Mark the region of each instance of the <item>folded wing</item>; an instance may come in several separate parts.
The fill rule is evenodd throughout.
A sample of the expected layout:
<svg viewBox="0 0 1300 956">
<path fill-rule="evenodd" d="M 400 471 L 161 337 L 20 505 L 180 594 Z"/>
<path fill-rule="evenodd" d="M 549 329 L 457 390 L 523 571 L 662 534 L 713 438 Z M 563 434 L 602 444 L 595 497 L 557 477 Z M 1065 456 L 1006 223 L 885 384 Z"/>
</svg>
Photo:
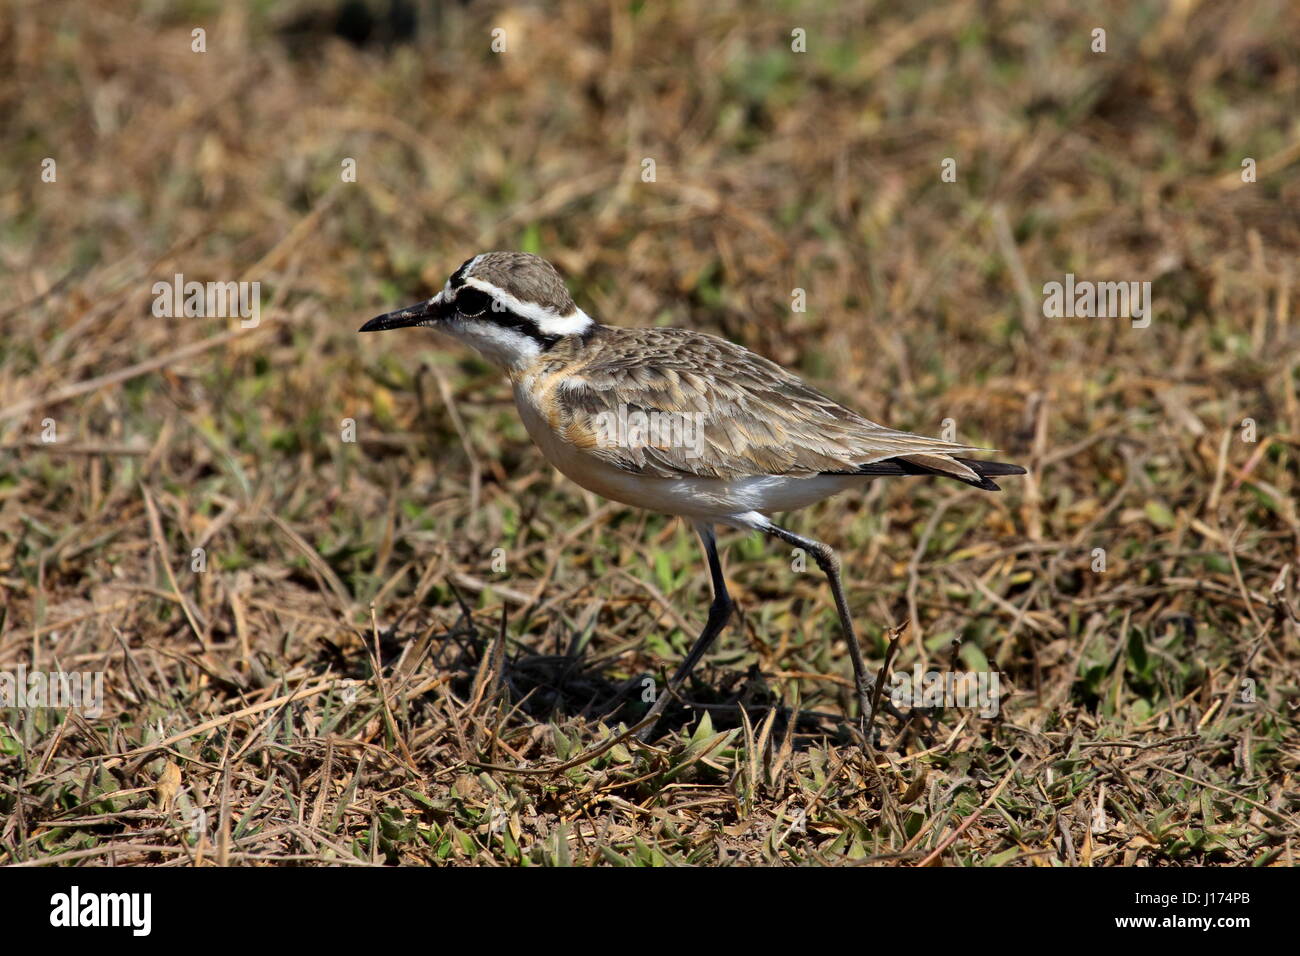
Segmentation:
<svg viewBox="0 0 1300 956">
<path fill-rule="evenodd" d="M 841 405 L 776 364 L 724 339 L 682 329 L 620 330 L 616 343 L 595 336 L 586 346 L 579 365 L 557 380 L 551 403 L 559 432 L 584 450 L 627 472 L 663 478 L 698 477 L 729 479 L 762 475 L 870 474 L 942 474 L 983 487 L 984 480 L 971 464 L 951 456 L 981 449 L 890 429 L 868 420 Z M 890 459 L 902 459 L 901 465 L 876 468 Z"/>
</svg>

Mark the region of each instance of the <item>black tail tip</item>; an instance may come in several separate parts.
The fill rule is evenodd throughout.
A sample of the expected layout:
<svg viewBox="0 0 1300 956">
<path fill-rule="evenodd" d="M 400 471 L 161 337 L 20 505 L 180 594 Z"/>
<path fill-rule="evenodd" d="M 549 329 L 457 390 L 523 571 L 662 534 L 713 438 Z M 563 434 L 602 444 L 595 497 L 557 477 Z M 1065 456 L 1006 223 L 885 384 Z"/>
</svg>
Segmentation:
<svg viewBox="0 0 1300 956">
<path fill-rule="evenodd" d="M 978 474 L 984 476 L 998 476 L 1021 475 L 1027 474 L 1027 470 L 1022 466 L 1016 464 L 963 458 L 957 458 L 957 460 L 969 467 Z"/>
<path fill-rule="evenodd" d="M 1018 476 L 1027 474 L 1026 468 L 1017 464 L 958 458 L 957 460 L 968 467 L 979 476 L 980 482 L 968 481 L 969 484 L 987 491 L 1000 491 L 1001 487 L 991 480 L 991 477 Z"/>
</svg>

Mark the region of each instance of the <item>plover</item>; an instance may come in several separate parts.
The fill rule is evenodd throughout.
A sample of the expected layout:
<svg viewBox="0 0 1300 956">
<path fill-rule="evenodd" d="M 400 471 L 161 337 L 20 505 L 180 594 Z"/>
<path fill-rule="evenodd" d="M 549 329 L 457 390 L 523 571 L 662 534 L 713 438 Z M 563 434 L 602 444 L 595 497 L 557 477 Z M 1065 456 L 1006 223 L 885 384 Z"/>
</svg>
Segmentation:
<svg viewBox="0 0 1300 956">
<path fill-rule="evenodd" d="M 488 252 L 465 261 L 431 299 L 369 320 L 361 333 L 416 326 L 432 328 L 472 347 L 510 377 L 516 406 L 528 432 L 552 466 L 584 488 L 614 501 L 687 519 L 700 538 L 711 573 L 713 597 L 704 628 L 648 712 L 645 734 L 722 630 L 733 611 L 715 538 L 718 526 L 760 531 L 804 550 L 827 576 L 852 662 L 860 713 L 867 715 L 875 679 L 866 669 L 843 589 L 838 558 L 826 544 L 777 526 L 769 515 L 797 510 L 881 476 L 943 476 L 989 491 L 999 490 L 992 477 L 1025 474 L 1021 466 L 962 457 L 985 449 L 889 429 L 842 406 L 779 365 L 723 338 L 681 328 L 620 328 L 599 323 L 577 307 L 555 267 L 539 256 L 517 252 Z"/>
</svg>

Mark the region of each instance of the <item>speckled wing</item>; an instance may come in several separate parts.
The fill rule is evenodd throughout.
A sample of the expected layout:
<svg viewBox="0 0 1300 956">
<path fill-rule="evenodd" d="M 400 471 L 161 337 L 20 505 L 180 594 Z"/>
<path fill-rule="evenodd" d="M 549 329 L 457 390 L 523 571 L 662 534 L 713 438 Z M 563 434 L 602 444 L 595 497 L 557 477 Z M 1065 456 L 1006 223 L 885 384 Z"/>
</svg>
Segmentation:
<svg viewBox="0 0 1300 956">
<path fill-rule="evenodd" d="M 553 394 L 560 435 L 582 436 L 583 450 L 629 473 L 662 478 L 698 477 L 728 479 L 765 475 L 812 475 L 829 472 L 851 473 L 870 463 L 906 455 L 918 465 L 964 479 L 977 477 L 967 466 L 946 456 L 979 449 L 889 429 L 848 410 L 778 365 L 724 339 L 684 329 L 608 329 L 590 339 Z M 634 412 L 680 415 L 683 430 L 653 444 L 628 440 L 632 430 L 618 432 L 611 427 L 620 414 L 632 424 Z"/>
</svg>

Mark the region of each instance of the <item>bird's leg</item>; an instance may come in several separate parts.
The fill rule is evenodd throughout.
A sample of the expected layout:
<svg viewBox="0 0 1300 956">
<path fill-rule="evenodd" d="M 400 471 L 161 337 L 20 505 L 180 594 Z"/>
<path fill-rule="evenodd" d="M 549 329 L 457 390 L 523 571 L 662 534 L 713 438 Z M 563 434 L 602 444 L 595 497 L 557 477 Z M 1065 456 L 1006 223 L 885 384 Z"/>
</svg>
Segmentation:
<svg viewBox="0 0 1300 956">
<path fill-rule="evenodd" d="M 854 670 L 855 684 L 860 711 L 860 718 L 864 727 L 871 710 L 871 700 L 875 687 L 875 678 L 866 669 L 861 650 L 851 619 L 840 576 L 840 562 L 834 551 L 824 543 L 804 537 L 768 523 L 762 530 L 766 533 L 785 541 L 810 553 L 829 581 Z"/>
<path fill-rule="evenodd" d="M 695 522 L 694 526 L 699 536 L 708 561 L 712 582 L 713 598 L 703 630 L 670 680 L 668 686 L 658 696 L 646 716 L 652 720 L 638 733 L 638 737 L 643 740 L 647 739 L 653 730 L 658 717 L 691 673 L 726 624 L 732 613 L 734 605 L 727 590 L 720 559 L 718 553 L 713 525 Z"/>
</svg>

